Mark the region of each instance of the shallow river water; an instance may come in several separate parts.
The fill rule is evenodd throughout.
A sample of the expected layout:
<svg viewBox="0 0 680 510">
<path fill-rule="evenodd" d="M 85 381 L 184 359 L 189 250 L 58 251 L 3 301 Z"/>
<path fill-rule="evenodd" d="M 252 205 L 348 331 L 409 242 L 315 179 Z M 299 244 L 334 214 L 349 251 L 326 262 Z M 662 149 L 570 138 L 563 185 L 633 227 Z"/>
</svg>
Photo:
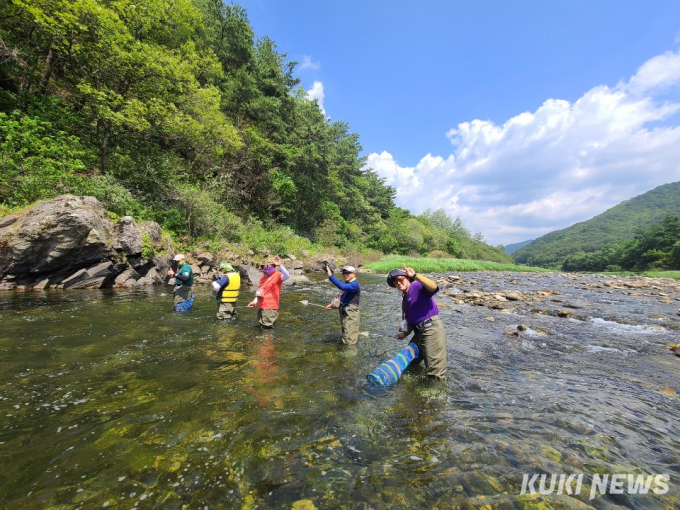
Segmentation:
<svg viewBox="0 0 680 510">
<path fill-rule="evenodd" d="M 400 297 L 379 275 L 362 275 L 362 335 L 357 349 L 341 346 L 337 313 L 301 301 L 326 305 L 337 291 L 325 279 L 306 286 L 284 287 L 277 327 L 268 333 L 256 327 L 256 310 L 244 308 L 254 292 L 243 291 L 236 323 L 214 321 L 215 304 L 207 285 L 195 287 L 198 296 L 190 314 L 172 314 L 171 287 L 94 291 L 9 292 L 0 295 L 0 508 L 441 508 L 680 508 L 680 361 L 666 346 L 678 342 L 678 302 L 664 305 L 652 298 L 591 288 L 555 275 L 465 274 L 483 289 L 553 289 L 576 304 L 571 318 L 534 313 L 525 308 L 498 310 L 458 303 L 443 292 L 437 298 L 447 333 L 449 367 L 446 383 L 429 383 L 418 369 L 408 371 L 395 387 L 379 391 L 368 386 L 365 376 L 407 344 L 393 338 L 399 323 Z M 654 477 L 646 492 L 629 488 L 628 476 Z M 581 475 L 580 490 L 560 484 L 559 475 Z M 521 324 L 528 328 L 514 336 L 505 335 Z M 625 477 L 621 485 L 610 485 L 614 474 Z M 596 485 L 607 474 L 610 484 Z"/>
</svg>

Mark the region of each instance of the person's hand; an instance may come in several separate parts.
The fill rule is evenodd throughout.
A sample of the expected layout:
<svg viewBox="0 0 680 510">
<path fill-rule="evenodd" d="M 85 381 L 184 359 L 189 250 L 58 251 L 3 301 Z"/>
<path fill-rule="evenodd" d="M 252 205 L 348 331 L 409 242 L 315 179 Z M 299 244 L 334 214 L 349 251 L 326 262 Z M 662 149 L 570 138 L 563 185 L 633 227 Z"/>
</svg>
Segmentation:
<svg viewBox="0 0 680 510">
<path fill-rule="evenodd" d="M 256 301 L 251 301 L 253 302 L 248 303 L 247 307 L 250 308 L 255 306 L 256 305 Z"/>
<path fill-rule="evenodd" d="M 399 332 L 393 336 L 399 340 L 401 340 L 405 338 L 409 334 L 405 332 Z"/>
<path fill-rule="evenodd" d="M 280 255 L 275 255 L 274 258 L 274 266 L 278 267 L 279 266 L 281 265 Z"/>
<path fill-rule="evenodd" d="M 329 304 L 326 307 L 326 309 L 331 310 L 333 309 L 333 303 Z"/>
<path fill-rule="evenodd" d="M 412 268 L 408 267 L 404 264 L 403 263 L 404 269 L 404 270 L 406 273 L 409 280 L 412 280 L 416 273 L 416 271 Z"/>
<path fill-rule="evenodd" d="M 167 276 L 174 277 L 175 275 L 174 271 L 170 268 L 167 271 Z"/>
<path fill-rule="evenodd" d="M 332 274 L 332 270 L 331 270 L 329 265 L 326 263 L 324 267 L 326 272 L 328 276 L 331 276 Z"/>
</svg>

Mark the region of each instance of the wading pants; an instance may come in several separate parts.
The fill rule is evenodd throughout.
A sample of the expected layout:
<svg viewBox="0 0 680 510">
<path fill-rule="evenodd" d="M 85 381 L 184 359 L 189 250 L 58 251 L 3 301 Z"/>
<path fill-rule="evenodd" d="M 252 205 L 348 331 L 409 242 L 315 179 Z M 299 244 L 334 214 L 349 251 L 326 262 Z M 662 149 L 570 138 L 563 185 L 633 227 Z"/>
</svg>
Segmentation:
<svg viewBox="0 0 680 510">
<path fill-rule="evenodd" d="M 416 331 L 413 338 L 412 342 L 417 345 L 420 351 L 420 355 L 412 364 L 416 364 L 424 360 L 427 375 L 439 379 L 444 379 L 447 366 L 446 339 L 446 335 L 443 324 L 439 316 L 431 317 L 432 325 L 421 332 Z"/>
<path fill-rule="evenodd" d="M 236 318 L 236 309 L 234 303 L 225 303 L 221 302 L 218 304 L 218 308 L 216 318 L 220 320 L 230 320 Z"/>
<path fill-rule="evenodd" d="M 339 309 L 342 333 L 342 342 L 346 345 L 353 345 L 357 343 L 360 331 L 360 315 L 359 306 L 355 304 L 350 304 L 345 306 L 341 305 Z"/>
<path fill-rule="evenodd" d="M 269 329 L 273 327 L 278 317 L 278 310 L 274 309 L 258 309 L 258 321 L 261 327 Z"/>
<path fill-rule="evenodd" d="M 173 294 L 174 300 L 173 306 L 188 300 L 190 299 L 192 291 L 192 286 L 182 285 L 180 286 L 175 286 Z"/>
</svg>

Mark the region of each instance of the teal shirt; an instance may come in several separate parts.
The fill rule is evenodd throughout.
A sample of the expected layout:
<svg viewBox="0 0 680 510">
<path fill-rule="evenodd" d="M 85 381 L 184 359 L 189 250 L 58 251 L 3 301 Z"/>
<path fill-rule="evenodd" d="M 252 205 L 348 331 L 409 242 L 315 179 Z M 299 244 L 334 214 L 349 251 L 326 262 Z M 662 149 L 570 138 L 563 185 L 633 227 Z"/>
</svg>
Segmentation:
<svg viewBox="0 0 680 510">
<path fill-rule="evenodd" d="M 189 264 L 185 262 L 177 272 L 178 275 L 189 277 L 186 281 L 182 281 L 181 279 L 177 278 L 175 280 L 175 286 L 193 286 L 193 272 Z"/>
</svg>

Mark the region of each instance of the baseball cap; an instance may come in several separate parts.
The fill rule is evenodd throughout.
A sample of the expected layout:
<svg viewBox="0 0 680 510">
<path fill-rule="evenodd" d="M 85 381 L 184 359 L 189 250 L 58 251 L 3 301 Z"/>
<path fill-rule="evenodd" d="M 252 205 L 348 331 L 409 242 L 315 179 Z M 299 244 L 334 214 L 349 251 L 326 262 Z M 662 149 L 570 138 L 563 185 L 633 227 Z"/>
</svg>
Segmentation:
<svg viewBox="0 0 680 510">
<path fill-rule="evenodd" d="M 408 277 L 407 273 L 404 271 L 400 269 L 394 269 L 388 274 L 387 279 L 387 284 L 391 287 L 395 287 L 394 280 L 398 277 L 403 276 Z"/>
</svg>

